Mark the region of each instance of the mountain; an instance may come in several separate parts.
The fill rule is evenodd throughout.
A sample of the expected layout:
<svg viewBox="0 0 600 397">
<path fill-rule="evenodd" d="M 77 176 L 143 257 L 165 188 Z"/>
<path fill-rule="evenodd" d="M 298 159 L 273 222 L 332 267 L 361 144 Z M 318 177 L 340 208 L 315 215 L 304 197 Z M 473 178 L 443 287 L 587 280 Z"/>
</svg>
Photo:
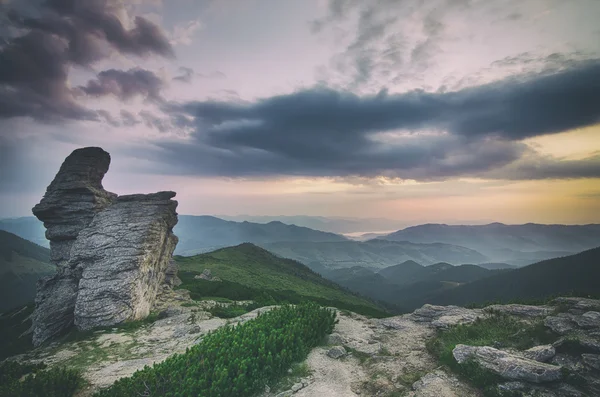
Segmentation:
<svg viewBox="0 0 600 397">
<path fill-rule="evenodd" d="M 427 265 L 433 264 L 441 261 L 445 261 L 453 264 L 486 262 L 487 258 L 478 252 L 467 248 L 453 245 L 437 243 L 431 244 L 418 244 L 406 242 L 399 242 L 380 240 L 375 239 L 364 242 L 351 241 L 331 242 L 282 242 L 259 244 L 264 248 L 280 256 L 297 260 L 313 268 L 317 266 L 324 267 L 329 269 L 358 266 L 379 269 L 394 265 L 407 260 L 412 260 Z"/>
<path fill-rule="evenodd" d="M 284 301 L 295 303 L 305 300 L 313 300 L 325 305 L 343 308 L 365 314 L 380 316 L 387 314 L 380 306 L 366 298 L 357 295 L 324 278 L 299 262 L 278 257 L 256 245 L 246 243 L 190 257 L 174 256 L 179 268 L 179 276 L 184 282 L 180 287 L 191 291 L 192 298 L 197 299 L 209 297 L 216 297 L 240 300 L 249 299 L 260 301 L 272 300 L 271 304 Z M 211 281 L 195 278 L 209 268 L 212 278 L 216 277 L 222 281 Z"/>
<path fill-rule="evenodd" d="M 505 263 L 495 262 L 492 262 L 488 263 L 481 263 L 477 264 L 477 266 L 490 270 L 512 269 L 514 269 L 516 266 Z"/>
<path fill-rule="evenodd" d="M 200 216 L 180 215 L 178 223 L 174 229 L 174 233 L 180 238 L 175 253 L 179 255 L 191 255 L 208 251 L 218 248 L 235 245 L 246 242 L 258 244 L 276 242 L 276 241 L 331 242 L 347 241 L 345 237 L 332 233 L 324 232 L 294 225 L 289 225 L 276 221 L 263 224 L 248 222 L 239 222 L 229 221 L 210 216 Z"/>
<path fill-rule="evenodd" d="M 500 223 L 492 223 L 485 225 L 462 225 L 428 224 L 409 227 L 380 238 L 392 241 L 409 241 L 415 243 L 432 243 L 437 242 L 458 245 L 476 250 L 487 256 L 494 262 L 503 262 L 520 266 L 559 256 L 568 255 L 595 247 L 600 239 L 600 224 L 578 225 L 545 225 L 529 223 L 522 225 L 507 225 Z"/>
<path fill-rule="evenodd" d="M 40 246 L 6 231 L 0 230 L 0 312 L 4 311 L 33 302 L 36 292 L 36 283 L 39 278 L 55 273 L 55 267 L 49 263 L 50 257 L 50 251 L 46 248 Z"/>
<path fill-rule="evenodd" d="M 384 302 L 390 306 L 393 310 L 405 312 L 427 303 L 430 298 L 444 291 L 455 288 L 463 284 L 491 276 L 508 270 L 490 270 L 474 265 L 464 265 L 454 266 L 443 262 L 427 266 L 422 266 L 415 262 L 410 260 L 400 264 L 385 268 L 376 273 L 372 269 L 356 266 L 349 268 L 336 269 L 327 271 L 323 276 L 351 290 L 361 294 Z"/>
<path fill-rule="evenodd" d="M 425 267 L 412 260 L 408 260 L 400 264 L 387 267 L 383 269 L 379 270 L 378 274 L 387 280 L 395 284 L 401 285 L 402 284 L 406 284 L 416 280 L 413 276 L 421 274 L 425 271 Z"/>
<path fill-rule="evenodd" d="M 268 223 L 274 221 L 279 221 L 288 224 L 292 224 L 296 225 L 324 231 L 343 234 L 348 233 L 363 233 L 373 231 L 396 230 L 397 228 L 406 226 L 406 223 L 402 221 L 379 218 L 358 218 L 336 217 L 306 216 L 301 215 L 293 216 L 258 216 L 242 215 L 234 216 L 218 215 L 219 218 L 238 222 L 245 221 L 260 223 Z"/>
<path fill-rule="evenodd" d="M 546 297 L 573 293 L 580 296 L 589 295 L 600 295 L 600 247 L 569 256 L 542 261 L 531 265 L 472 282 L 432 297 L 428 303 L 449 305 L 450 304 L 464 305 L 465 304 L 530 299 L 541 299 Z"/>
</svg>

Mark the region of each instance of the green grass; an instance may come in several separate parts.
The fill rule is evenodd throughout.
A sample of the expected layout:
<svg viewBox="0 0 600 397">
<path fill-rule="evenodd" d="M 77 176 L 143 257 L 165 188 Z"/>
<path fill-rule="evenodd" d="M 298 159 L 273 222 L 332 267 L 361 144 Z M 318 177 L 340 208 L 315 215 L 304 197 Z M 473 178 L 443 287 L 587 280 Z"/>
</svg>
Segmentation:
<svg viewBox="0 0 600 397">
<path fill-rule="evenodd" d="M 439 331 L 436 336 L 427 342 L 427 348 L 430 353 L 437 358 L 441 365 L 445 365 L 464 377 L 475 386 L 483 390 L 485 396 L 494 397 L 500 396 L 504 397 L 510 395 L 497 389 L 496 385 L 501 382 L 501 378 L 473 362 L 458 364 L 454 358 L 452 352 L 456 345 L 461 344 L 473 346 L 494 346 L 498 345 L 503 348 L 512 348 L 523 350 L 537 345 L 549 343 L 556 340 L 557 336 L 552 333 L 539 322 L 527 324 L 501 313 L 490 313 L 486 317 L 478 319 L 473 323 L 465 325 L 458 325 L 444 331 Z"/>
<path fill-rule="evenodd" d="M 18 308 L 5 313 L 0 318 L 0 361 L 8 357 L 26 352 L 34 348 L 31 342 L 31 334 L 19 337 L 31 327 L 31 321 L 28 317 L 32 314 L 34 307 L 32 303 L 30 305 Z"/>
<path fill-rule="evenodd" d="M 221 298 L 236 300 L 253 300 L 263 305 L 290 303 L 294 304 L 306 301 L 314 301 L 325 306 L 332 306 L 349 310 L 373 317 L 389 317 L 389 313 L 372 301 L 349 291 L 330 281 L 325 279 L 302 264 L 296 261 L 280 258 L 263 249 L 251 244 L 242 244 L 237 246 L 225 248 L 212 252 L 190 257 L 175 256 L 175 259 L 180 269 L 179 276 L 183 282 L 180 288 L 187 289 L 194 300 Z M 213 276 L 223 280 L 219 282 L 193 278 L 202 273 L 204 269 L 210 269 Z"/>
</svg>

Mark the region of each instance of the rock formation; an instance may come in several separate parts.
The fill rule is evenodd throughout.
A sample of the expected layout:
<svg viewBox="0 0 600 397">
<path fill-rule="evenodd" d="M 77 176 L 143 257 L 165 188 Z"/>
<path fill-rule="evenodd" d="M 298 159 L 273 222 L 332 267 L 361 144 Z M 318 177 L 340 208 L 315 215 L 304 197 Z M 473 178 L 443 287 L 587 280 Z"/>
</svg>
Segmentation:
<svg viewBox="0 0 600 397">
<path fill-rule="evenodd" d="M 105 191 L 101 183 L 110 163 L 110 155 L 100 148 L 90 147 L 76 150 L 66 158 L 55 178 L 49 186 L 41 202 L 33 208 L 33 214 L 45 224 L 47 237 L 50 241 L 52 262 L 57 265 L 57 274 L 39 281 L 36 299 L 36 308 L 33 315 L 33 343 L 37 345 L 62 333 L 75 324 L 80 330 L 113 325 L 127 320 L 140 319 L 148 315 L 162 285 L 178 238 L 171 232 L 177 221 L 175 192 L 165 192 L 121 196 Z M 171 268 L 169 282 L 175 277 Z"/>
</svg>

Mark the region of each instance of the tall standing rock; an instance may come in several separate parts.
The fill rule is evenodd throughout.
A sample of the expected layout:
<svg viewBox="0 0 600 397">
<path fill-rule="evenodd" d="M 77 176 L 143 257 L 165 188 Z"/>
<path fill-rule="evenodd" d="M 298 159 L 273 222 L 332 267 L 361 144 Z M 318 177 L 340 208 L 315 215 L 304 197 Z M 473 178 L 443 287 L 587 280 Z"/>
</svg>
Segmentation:
<svg viewBox="0 0 600 397">
<path fill-rule="evenodd" d="M 104 190 L 101 181 L 108 170 L 111 159 L 109 153 L 98 147 L 88 147 L 73 151 L 65 160 L 55 178 L 47 188 L 46 192 L 40 203 L 33 207 L 33 213 L 46 227 L 46 238 L 50 241 L 51 255 L 51 261 L 58 266 L 64 266 L 69 259 L 71 247 L 81 230 L 89 225 L 96 213 L 107 207 L 116 199 L 117 195 Z"/>
<path fill-rule="evenodd" d="M 51 261 L 57 265 L 57 274 L 39 281 L 33 320 L 33 343 L 37 345 L 68 330 L 74 324 L 80 329 L 88 329 L 99 325 L 110 326 L 124 321 L 146 317 L 156 298 L 157 291 L 164 281 L 165 273 L 177 242 L 172 230 L 177 222 L 176 201 L 171 200 L 175 192 L 161 192 L 153 194 L 121 196 L 105 191 L 101 183 L 110 163 L 110 155 L 100 148 L 89 147 L 75 150 L 64 162 L 40 203 L 33 208 L 33 212 L 44 224 L 51 248 Z"/>
</svg>

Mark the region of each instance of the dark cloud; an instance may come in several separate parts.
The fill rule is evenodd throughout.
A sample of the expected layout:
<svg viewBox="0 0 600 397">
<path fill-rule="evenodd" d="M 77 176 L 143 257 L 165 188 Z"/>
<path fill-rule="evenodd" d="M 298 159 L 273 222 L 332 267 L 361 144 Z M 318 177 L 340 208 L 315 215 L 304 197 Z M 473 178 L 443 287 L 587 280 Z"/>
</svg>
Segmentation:
<svg viewBox="0 0 600 397">
<path fill-rule="evenodd" d="M 39 119 L 98 119 L 98 115 L 94 112 L 84 108 L 74 100 L 72 91 L 67 84 L 68 71 L 71 66 L 88 67 L 109 55 L 111 51 L 142 56 L 153 54 L 170 57 L 174 55 L 171 46 L 159 27 L 144 18 L 136 17 L 133 22 L 134 26 L 130 29 L 125 28 L 117 16 L 123 10 L 121 2 L 114 0 L 49 0 L 41 4 L 32 1 L 28 6 L 10 9 L 11 4 L 6 5 L 6 22 L 11 25 L 0 30 L 4 44 L 0 46 L 0 102 L 1 106 L 0 117 L 30 116 Z"/>
<path fill-rule="evenodd" d="M 195 74 L 193 69 L 191 68 L 185 67 L 181 67 L 180 66 L 179 71 L 181 74 L 173 78 L 173 80 L 175 80 L 187 83 L 191 82 Z"/>
<path fill-rule="evenodd" d="M 163 81 L 152 72 L 144 69 L 136 68 L 125 71 L 112 69 L 103 71 L 99 73 L 96 79 L 88 81 L 87 86 L 80 86 L 79 89 L 89 96 L 100 96 L 113 95 L 123 100 L 127 100 L 135 96 L 142 96 L 154 100 L 161 100 L 160 92 L 164 85 Z"/>
<path fill-rule="evenodd" d="M 383 175 L 406 178 L 433 179 L 464 175 L 479 175 L 510 164 L 527 156 L 535 158 L 522 139 L 600 123 L 600 62 L 588 62 L 570 70 L 525 80 L 513 78 L 486 85 L 454 92 L 432 93 L 417 91 L 394 95 L 381 91 L 378 95 L 361 97 L 348 92 L 340 92 L 325 88 L 316 88 L 248 103 L 217 102 L 212 101 L 170 105 L 165 110 L 171 114 L 185 114 L 195 117 L 196 131 L 185 144 L 172 143 L 163 146 L 166 163 L 180 165 L 181 171 L 225 175 L 276 175 L 366 176 Z M 581 171 L 581 176 L 593 175 L 583 170 L 590 162 L 549 164 L 547 174 L 531 169 L 521 174 L 527 177 L 564 177 Z M 560 164 L 566 164 L 571 171 L 565 171 Z"/>
</svg>

